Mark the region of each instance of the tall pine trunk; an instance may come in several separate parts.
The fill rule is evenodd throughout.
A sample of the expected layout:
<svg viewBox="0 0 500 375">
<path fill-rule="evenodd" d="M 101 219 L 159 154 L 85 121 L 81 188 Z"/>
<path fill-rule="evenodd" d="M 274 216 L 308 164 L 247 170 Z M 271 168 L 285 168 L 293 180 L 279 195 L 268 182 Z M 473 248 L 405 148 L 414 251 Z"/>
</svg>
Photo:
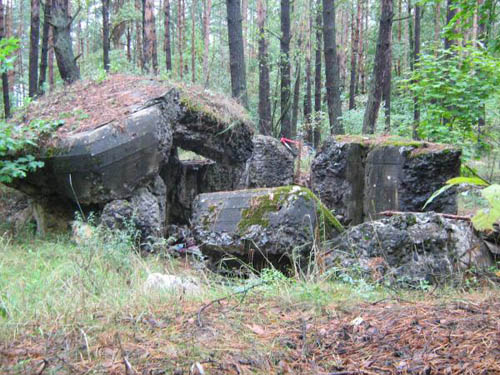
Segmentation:
<svg viewBox="0 0 500 375">
<path fill-rule="evenodd" d="M 244 55 L 242 28 L 242 20 L 240 6 L 240 0 L 226 0 L 227 8 L 228 29 L 229 49 L 232 96 L 238 100 L 242 104 L 246 107 L 248 107 L 247 91 L 246 84 L 246 73 Z"/>
<path fill-rule="evenodd" d="M 102 0 L 102 6 L 103 28 L 103 67 L 106 72 L 109 72 L 110 64 L 109 52 L 110 48 L 110 36 L 109 13 L 109 0 Z"/>
<path fill-rule="evenodd" d="M 166 71 L 172 71 L 172 53 L 171 49 L 170 26 L 170 0 L 165 0 L 164 3 L 164 41 L 165 61 Z"/>
<path fill-rule="evenodd" d="M 196 79 L 196 68 L 195 64 L 196 60 L 196 39 L 195 32 L 196 4 L 196 0 L 192 0 L 191 15 L 192 26 L 191 29 L 191 67 L 192 79 L 192 83 L 195 83 Z"/>
<path fill-rule="evenodd" d="M 419 60 L 421 43 L 420 41 L 421 33 L 421 9 L 420 5 L 415 4 L 415 15 L 414 30 L 415 34 L 414 38 L 413 59 L 413 66 L 415 67 Z M 413 139 L 418 139 L 418 129 L 420 121 L 420 109 L 418 103 L 418 99 L 415 95 L 413 99 L 414 105 L 414 114 L 412 132 Z"/>
<path fill-rule="evenodd" d="M 209 82 L 209 58 L 210 36 L 210 22 L 211 16 L 212 0 L 204 0 L 203 21 L 203 32 L 204 42 L 203 65 L 203 78 L 205 86 L 208 86 Z"/>
<path fill-rule="evenodd" d="M 9 81 L 8 77 L 7 72 L 3 72 L 1 76 L 2 76 L 2 88 L 3 96 L 4 110 L 4 114 L 5 118 L 9 118 L 11 114 L 10 104 L 9 85 Z M 0 0 L 0 40 L 5 37 L 5 29 L 4 24 L 5 26 L 4 9 L 3 2 L 4 1 Z"/>
<path fill-rule="evenodd" d="M 136 39 L 136 49 L 135 47 L 137 63 L 142 70 L 144 65 L 143 48 L 143 37 L 142 20 L 142 16 L 140 21 L 138 18 L 135 23 Z M 135 10 L 142 15 L 142 10 L 143 8 L 141 0 L 135 0 L 134 5 L 135 3 Z"/>
<path fill-rule="evenodd" d="M 298 111 L 299 107 L 300 88 L 301 74 L 301 66 L 300 57 L 298 57 L 296 65 L 296 77 L 294 85 L 294 89 L 292 109 L 291 130 L 291 134 L 290 134 L 292 138 L 297 138 Z M 299 51 L 300 49 L 300 43 L 299 45 Z"/>
<path fill-rule="evenodd" d="M 290 0 L 281 0 L 281 27 L 280 50 L 280 64 L 281 78 L 280 93 L 281 115 L 280 119 L 281 129 L 280 135 L 287 138 L 291 138 L 291 124 L 290 109 L 291 89 L 290 56 L 290 42 L 291 38 L 290 29 Z"/>
<path fill-rule="evenodd" d="M 393 0 L 381 0 L 382 5 L 379 26 L 379 30 L 375 55 L 373 73 L 367 105 L 365 111 L 363 122 L 363 134 L 373 134 L 375 131 L 375 127 L 381 102 L 384 83 L 384 78 L 386 75 L 386 70 L 391 68 L 387 66 L 387 58 L 386 53 L 390 51 L 392 23 L 393 17 Z"/>
<path fill-rule="evenodd" d="M 325 68 L 328 112 L 331 134 L 343 134 L 344 130 L 341 120 L 342 113 L 340 93 L 340 80 L 338 58 L 336 48 L 335 10 L 335 0 L 323 0 L 323 34 L 324 48 Z"/>
<path fill-rule="evenodd" d="M 271 121 L 270 83 L 268 58 L 266 32 L 265 28 L 266 26 L 266 5 L 263 0 L 257 0 L 257 20 L 259 33 L 258 44 L 259 77 L 259 102 L 258 106 L 259 110 L 259 127 L 261 134 L 270 136 L 272 134 Z"/>
<path fill-rule="evenodd" d="M 358 52 L 360 31 L 361 17 L 361 0 L 357 0 L 356 23 L 352 22 L 353 33 L 352 31 L 353 37 L 351 41 L 352 46 L 351 59 L 351 65 L 349 95 L 349 110 L 355 109 L 355 105 L 356 77 L 357 68 L 356 66 L 358 58 Z"/>
<path fill-rule="evenodd" d="M 29 97 L 34 97 L 38 92 L 38 67 L 39 49 L 40 27 L 40 0 L 31 0 L 31 14 L 30 41 L 29 66 Z"/>
<path fill-rule="evenodd" d="M 69 4 L 68 0 L 54 0 L 52 6 L 50 22 L 53 28 L 54 47 L 55 55 L 59 71 L 61 77 L 66 83 L 70 84 L 81 78 L 80 77 L 80 72 L 73 51 L 71 33 L 71 27 L 73 20 L 73 18 L 69 16 Z"/>
<path fill-rule="evenodd" d="M 51 5 L 51 0 L 45 0 L 44 9 L 44 18 L 42 36 L 42 45 L 41 52 L 40 69 L 38 89 L 40 95 L 43 94 L 44 89 L 44 85 L 46 81 L 47 70 L 48 62 L 49 46 L 49 42 L 50 24 L 49 24 Z"/>
<path fill-rule="evenodd" d="M 305 133 L 305 141 L 311 144 L 313 140 L 312 129 L 312 120 L 311 116 L 312 112 L 312 84 L 311 75 L 312 39 L 313 22 L 312 9 L 312 0 L 309 0 L 309 10 L 307 40 L 306 65 L 305 69 L 306 89 L 304 95 L 304 103 L 303 112 L 306 132 Z"/>
<path fill-rule="evenodd" d="M 320 10 L 321 0 L 318 0 L 318 4 L 316 18 L 316 37 L 315 60 L 315 84 L 314 107 L 315 114 L 313 136 L 313 141 L 314 147 L 318 147 L 321 139 L 321 121 L 322 99 L 322 26 L 322 14 Z"/>
</svg>

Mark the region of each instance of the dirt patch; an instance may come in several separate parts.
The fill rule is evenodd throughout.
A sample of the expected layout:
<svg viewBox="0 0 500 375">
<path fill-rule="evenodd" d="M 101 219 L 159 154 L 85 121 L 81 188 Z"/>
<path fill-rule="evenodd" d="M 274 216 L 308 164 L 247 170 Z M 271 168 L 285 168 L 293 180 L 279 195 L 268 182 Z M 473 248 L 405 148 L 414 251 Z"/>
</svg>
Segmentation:
<svg viewBox="0 0 500 375">
<path fill-rule="evenodd" d="M 209 305 L 203 312 L 203 325 L 199 326 L 197 315 L 202 305 L 180 301 L 174 306 L 160 308 L 147 314 L 118 316 L 114 318 L 115 327 L 93 325 L 91 330 L 84 327 L 75 329 L 73 334 L 64 336 L 57 331 L 44 333 L 43 337 L 26 336 L 9 343 L 0 344 L 0 366 L 5 374 L 56 372 L 76 374 L 92 373 L 115 374 L 188 374 L 190 368 L 198 363 L 207 374 L 333 374 L 337 375 L 374 374 L 500 374 L 500 325 L 500 299 L 496 298 L 481 301 L 465 300 L 458 302 L 397 302 L 385 301 L 357 306 L 349 311 L 333 306 L 318 314 L 301 305 L 283 306 L 255 295 L 246 299 L 223 300 Z"/>
</svg>

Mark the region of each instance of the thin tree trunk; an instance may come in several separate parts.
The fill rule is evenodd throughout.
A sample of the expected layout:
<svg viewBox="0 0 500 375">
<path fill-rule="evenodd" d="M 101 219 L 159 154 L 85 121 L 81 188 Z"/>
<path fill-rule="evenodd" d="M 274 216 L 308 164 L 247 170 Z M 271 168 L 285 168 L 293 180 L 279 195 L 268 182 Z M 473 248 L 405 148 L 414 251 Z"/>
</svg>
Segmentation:
<svg viewBox="0 0 500 375">
<path fill-rule="evenodd" d="M 402 21 L 403 23 L 402 16 L 402 0 L 398 0 L 398 29 L 397 33 L 398 43 L 399 48 L 401 48 L 402 44 Z M 401 77 L 401 54 L 400 52 L 398 57 L 397 64 L 397 75 Z"/>
<path fill-rule="evenodd" d="M 299 106 L 300 88 L 301 73 L 301 69 L 300 56 L 297 60 L 296 67 L 297 72 L 296 73 L 296 78 L 294 86 L 294 90 L 292 110 L 291 131 L 291 138 L 296 138 L 297 136 L 298 111 Z M 299 44 L 299 51 L 300 49 L 300 42 Z"/>
<path fill-rule="evenodd" d="M 246 107 L 248 107 L 247 91 L 246 84 L 246 74 L 244 54 L 242 28 L 242 23 L 240 5 L 240 0 L 226 0 L 227 8 L 228 30 L 229 47 L 230 65 L 232 96 L 238 100 Z"/>
<path fill-rule="evenodd" d="M 142 0 L 142 21 L 143 37 L 142 35 L 143 43 L 143 70 L 146 72 L 150 72 L 152 68 L 153 54 L 153 47 L 154 39 L 155 35 L 154 30 L 153 0 Z"/>
<path fill-rule="evenodd" d="M 126 47 L 127 61 L 130 62 L 132 61 L 132 54 L 131 50 L 132 46 L 132 32 L 131 27 L 132 26 L 128 25 L 126 31 Z"/>
<path fill-rule="evenodd" d="M 196 41 L 195 32 L 196 4 L 196 0 L 192 0 L 191 17 L 192 24 L 191 31 L 191 63 L 192 79 L 192 83 L 195 83 L 196 79 L 195 69 L 196 51 Z"/>
<path fill-rule="evenodd" d="M 49 40 L 50 26 L 49 22 L 50 18 L 51 0 L 45 0 L 44 11 L 44 19 L 42 35 L 42 45 L 41 52 L 40 69 L 38 89 L 40 95 L 44 94 L 44 85 L 46 81 L 47 67 L 48 63 L 49 45 Z"/>
<path fill-rule="evenodd" d="M 385 125 L 384 133 L 389 134 L 391 130 L 391 91 L 392 69 L 392 29 L 389 38 L 389 47 L 385 54 L 386 60 L 385 66 L 383 94 L 384 105 Z"/>
<path fill-rule="evenodd" d="M 336 49 L 335 11 L 335 0 L 323 0 L 323 33 L 324 49 L 325 67 L 326 83 L 328 111 L 331 134 L 344 134 L 343 126 L 341 121 L 342 113 L 340 93 L 340 79 L 337 52 Z"/>
<path fill-rule="evenodd" d="M 209 84 L 209 58 L 210 36 L 210 20 L 211 16 L 212 0 L 204 0 L 203 25 L 204 48 L 203 59 L 203 77 L 206 88 Z"/>
<path fill-rule="evenodd" d="M 183 21 L 183 0 L 178 0 L 178 4 L 177 8 L 178 12 L 177 18 L 178 38 L 178 44 L 179 64 L 179 77 L 182 81 L 183 75 Z"/>
<path fill-rule="evenodd" d="M 172 71 L 172 53 L 171 49 L 170 30 L 170 0 L 165 0 L 164 3 L 164 43 L 165 59 L 166 71 Z"/>
<path fill-rule="evenodd" d="M 311 75 L 312 37 L 313 22 L 312 11 L 312 0 L 309 0 L 309 13 L 307 43 L 306 66 L 305 72 L 306 76 L 306 88 L 304 96 L 304 120 L 306 127 L 305 141 L 312 145 L 313 140 L 312 127 L 312 120 L 311 116 L 312 112 L 312 84 Z"/>
<path fill-rule="evenodd" d="M 4 111 L 4 115 L 7 120 L 11 115 L 10 103 L 9 86 L 9 81 L 8 77 L 7 72 L 2 72 L 2 89 L 3 95 Z M 3 2 L 4 1 L 0 0 L 0 41 L 5 35 L 5 28 L 4 9 Z"/>
<path fill-rule="evenodd" d="M 271 104 L 269 94 L 270 96 L 270 83 L 266 33 L 265 27 L 266 27 L 267 10 L 264 1 L 266 0 L 257 0 L 257 20 L 259 33 L 258 44 L 259 76 L 259 127 L 261 134 L 270 136 L 272 134 L 271 123 Z"/>
<path fill-rule="evenodd" d="M 290 29 L 290 0 L 281 0 L 281 27 L 280 50 L 280 59 L 281 81 L 280 93 L 281 111 L 281 118 L 280 116 L 281 128 L 280 135 L 287 138 L 291 138 L 291 126 L 290 105 L 291 93 L 290 54 L 290 42 L 291 38 Z"/>
<path fill-rule="evenodd" d="M 143 38 L 142 17 L 140 22 L 138 19 L 135 23 L 136 35 L 136 53 L 138 65 L 141 69 L 142 70 L 144 66 L 143 47 Z M 135 7 L 136 11 L 141 13 L 140 14 L 142 15 L 142 8 L 143 10 L 142 1 L 140 0 L 135 0 Z"/>
<path fill-rule="evenodd" d="M 54 0 L 50 20 L 52 27 L 54 38 L 54 45 L 55 55 L 59 71 L 61 77 L 66 83 L 70 84 L 80 79 L 80 71 L 76 62 L 73 51 L 71 33 L 71 25 L 74 19 L 68 15 L 69 9 L 68 10 L 69 4 L 68 0 Z"/>
<path fill-rule="evenodd" d="M 356 78 L 356 73 L 357 69 L 356 65 L 358 58 L 358 53 L 359 39 L 361 19 L 361 0 L 357 0 L 356 25 L 352 22 L 353 36 L 351 42 L 352 47 L 351 60 L 350 86 L 349 97 L 349 110 L 355 109 L 355 88 L 357 79 Z"/>
<path fill-rule="evenodd" d="M 487 48 L 487 34 L 486 25 L 488 22 L 488 18 L 486 12 L 482 9 L 484 6 L 484 0 L 477 0 L 478 9 L 477 10 L 477 42 L 482 45 L 482 48 Z M 480 142 L 481 138 L 482 131 L 486 123 L 486 108 L 484 103 L 480 103 L 480 109 L 481 115 L 478 120 L 477 135 L 477 141 Z"/>
<path fill-rule="evenodd" d="M 439 47 L 440 43 L 440 39 L 441 21 L 441 4 L 440 2 L 436 2 L 435 14 L 434 33 L 435 49 L 435 53 L 437 56 L 437 51 Z"/>
<path fill-rule="evenodd" d="M 55 86 L 54 71 L 54 62 L 55 54 L 53 46 L 53 40 L 54 40 L 52 27 L 49 31 L 49 43 L 48 64 L 49 86 L 49 91 L 53 91 Z"/>
<path fill-rule="evenodd" d="M 109 52 L 110 48 L 110 39 L 109 10 L 109 0 L 102 0 L 102 6 L 103 28 L 103 67 L 106 72 L 109 72 L 110 64 Z"/>
<path fill-rule="evenodd" d="M 421 9 L 420 5 L 415 4 L 415 30 L 414 53 L 413 57 L 414 61 L 414 67 L 418 62 L 420 54 L 420 50 L 421 44 L 420 40 L 421 34 Z M 412 133 L 413 139 L 418 139 L 418 131 L 420 120 L 420 110 L 417 96 L 414 96 L 413 100 L 414 102 L 414 110 L 413 129 Z"/>
<path fill-rule="evenodd" d="M 363 134 L 373 134 L 375 131 L 375 126 L 381 101 L 387 62 L 386 52 L 390 50 L 390 40 L 393 16 L 393 0 L 381 0 L 381 13 L 379 25 L 379 31 L 375 55 L 372 81 L 370 87 L 370 91 L 366 108 L 363 121 Z"/>
<path fill-rule="evenodd" d="M 447 0 L 447 7 L 446 12 L 447 10 L 446 19 L 446 24 L 449 25 L 451 21 L 455 16 L 457 12 L 457 9 L 455 9 L 454 4 L 454 0 Z M 449 37 L 451 36 L 446 35 L 444 41 L 444 47 L 447 51 L 448 50 L 455 44 L 454 40 Z M 451 30 L 452 34 L 456 30 Z"/>
<path fill-rule="evenodd" d="M 29 65 L 29 97 L 34 97 L 38 92 L 38 67 L 39 49 L 40 27 L 40 0 L 31 0 L 30 42 Z"/>
<path fill-rule="evenodd" d="M 313 141 L 314 147 L 318 147 L 320 143 L 321 133 L 321 128 L 322 92 L 321 94 L 322 86 L 322 14 L 320 10 L 321 0 L 318 0 L 318 6 L 316 12 L 317 12 L 316 19 L 316 37 L 315 60 L 315 88 L 314 109 L 315 113 L 313 137 Z"/>
</svg>

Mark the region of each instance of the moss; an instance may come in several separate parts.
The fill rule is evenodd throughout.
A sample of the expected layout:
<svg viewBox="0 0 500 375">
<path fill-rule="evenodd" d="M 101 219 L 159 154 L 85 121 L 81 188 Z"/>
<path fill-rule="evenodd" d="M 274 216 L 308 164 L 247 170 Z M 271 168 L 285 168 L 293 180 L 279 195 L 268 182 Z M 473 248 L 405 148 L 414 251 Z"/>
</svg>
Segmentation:
<svg viewBox="0 0 500 375">
<path fill-rule="evenodd" d="M 259 225 L 266 229 L 269 225 L 268 213 L 277 212 L 282 204 L 288 199 L 302 197 L 308 201 L 314 201 L 318 220 L 318 229 L 322 232 L 323 238 L 326 238 L 326 234 L 334 230 L 338 232 L 343 232 L 344 228 L 336 218 L 312 191 L 306 188 L 297 186 L 285 186 L 272 189 L 269 194 L 265 194 L 252 198 L 249 208 L 242 210 L 242 218 L 237 226 L 241 234 L 252 225 Z"/>
</svg>

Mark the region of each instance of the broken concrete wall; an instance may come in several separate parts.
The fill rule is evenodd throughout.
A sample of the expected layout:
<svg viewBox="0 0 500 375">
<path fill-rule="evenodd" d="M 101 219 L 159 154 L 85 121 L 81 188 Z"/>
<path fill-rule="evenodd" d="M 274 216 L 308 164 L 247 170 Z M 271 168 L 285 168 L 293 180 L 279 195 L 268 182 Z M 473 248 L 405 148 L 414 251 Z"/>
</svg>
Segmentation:
<svg viewBox="0 0 500 375">
<path fill-rule="evenodd" d="M 345 137 L 326 141 L 313 162 L 311 176 L 313 191 L 320 196 L 327 206 L 340 216 L 343 222 L 349 224 L 357 224 L 374 217 L 379 212 L 387 210 L 410 211 L 422 211 L 426 200 L 449 179 L 458 176 L 460 171 L 460 151 L 449 146 L 432 144 L 421 142 L 400 142 L 387 139 L 382 140 Z M 448 213 L 456 213 L 456 191 L 451 189 L 437 199 L 425 209 Z"/>
<path fill-rule="evenodd" d="M 201 194 L 197 197 L 193 207 L 193 232 L 204 253 L 216 258 L 231 254 L 248 260 L 253 256 L 262 258 L 273 257 L 274 261 L 284 256 L 289 262 L 306 259 L 309 255 L 315 240 L 331 238 L 343 228 L 309 189 L 296 186 L 288 186 L 275 188 L 243 190 L 238 191 Z"/>
</svg>

